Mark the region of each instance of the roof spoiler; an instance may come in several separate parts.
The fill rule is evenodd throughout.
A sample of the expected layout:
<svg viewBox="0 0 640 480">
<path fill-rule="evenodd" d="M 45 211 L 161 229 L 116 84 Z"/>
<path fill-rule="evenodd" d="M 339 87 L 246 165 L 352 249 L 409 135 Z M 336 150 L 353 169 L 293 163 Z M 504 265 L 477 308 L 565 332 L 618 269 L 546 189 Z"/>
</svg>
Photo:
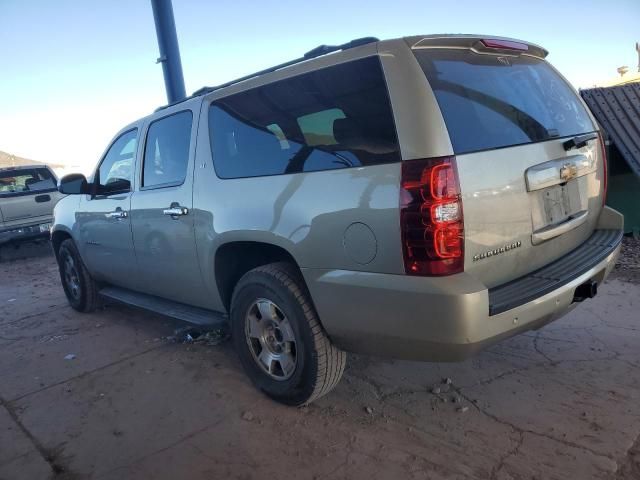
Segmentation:
<svg viewBox="0 0 640 480">
<path fill-rule="evenodd" d="M 407 39 L 410 47 L 414 49 L 443 48 L 469 49 L 477 53 L 512 55 L 511 56 L 527 55 L 541 58 L 546 58 L 548 51 L 538 45 L 520 40 L 502 37 L 498 37 L 489 35 L 431 35 L 433 36 L 411 37 Z"/>
</svg>

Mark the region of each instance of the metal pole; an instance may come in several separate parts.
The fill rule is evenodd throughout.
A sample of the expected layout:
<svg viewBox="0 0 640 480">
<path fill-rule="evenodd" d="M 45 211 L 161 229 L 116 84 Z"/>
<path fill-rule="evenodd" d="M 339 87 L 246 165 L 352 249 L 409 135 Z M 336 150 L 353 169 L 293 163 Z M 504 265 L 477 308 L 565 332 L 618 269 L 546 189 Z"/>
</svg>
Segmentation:
<svg viewBox="0 0 640 480">
<path fill-rule="evenodd" d="M 174 18 L 171 0 L 151 0 L 152 7 L 158 41 L 160 56 L 155 63 L 162 63 L 163 73 L 167 96 L 168 103 L 173 103 L 184 99 L 186 95 L 184 80 Z"/>
</svg>

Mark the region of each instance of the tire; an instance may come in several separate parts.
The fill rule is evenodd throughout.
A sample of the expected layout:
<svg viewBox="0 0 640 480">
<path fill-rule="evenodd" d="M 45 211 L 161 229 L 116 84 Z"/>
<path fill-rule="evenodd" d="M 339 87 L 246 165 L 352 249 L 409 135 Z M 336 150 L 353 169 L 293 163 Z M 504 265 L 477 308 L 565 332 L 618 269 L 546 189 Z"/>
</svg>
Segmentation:
<svg viewBox="0 0 640 480">
<path fill-rule="evenodd" d="M 306 288 L 297 270 L 288 263 L 275 263 L 252 269 L 241 278 L 234 290 L 231 306 L 231 326 L 234 345 L 246 372 L 257 388 L 276 401 L 287 405 L 298 406 L 308 404 L 332 390 L 340 380 L 346 364 L 346 354 L 332 344 L 320 324 Z M 289 357 L 294 356 L 293 368 Z"/>
<path fill-rule="evenodd" d="M 81 312 L 92 312 L 99 306 L 97 285 L 86 268 L 73 241 L 70 238 L 62 242 L 58 250 L 57 258 L 61 280 L 65 294 L 72 308 Z"/>
</svg>

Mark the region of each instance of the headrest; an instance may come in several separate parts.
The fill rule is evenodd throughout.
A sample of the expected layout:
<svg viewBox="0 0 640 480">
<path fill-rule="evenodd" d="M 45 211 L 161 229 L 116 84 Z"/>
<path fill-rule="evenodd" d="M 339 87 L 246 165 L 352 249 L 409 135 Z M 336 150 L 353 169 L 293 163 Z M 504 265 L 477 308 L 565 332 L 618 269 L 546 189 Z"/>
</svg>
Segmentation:
<svg viewBox="0 0 640 480">
<path fill-rule="evenodd" d="M 333 127 L 334 138 L 343 149 L 348 150 L 362 150 L 376 154 L 383 154 L 392 153 L 397 151 L 397 145 L 393 142 L 382 136 L 376 135 L 371 132 L 363 132 L 358 122 L 348 118 L 344 118 L 334 120 Z"/>
<path fill-rule="evenodd" d="M 360 128 L 354 120 L 348 118 L 334 119 L 333 128 L 334 138 L 338 143 L 348 145 L 361 142 L 362 133 Z"/>
</svg>

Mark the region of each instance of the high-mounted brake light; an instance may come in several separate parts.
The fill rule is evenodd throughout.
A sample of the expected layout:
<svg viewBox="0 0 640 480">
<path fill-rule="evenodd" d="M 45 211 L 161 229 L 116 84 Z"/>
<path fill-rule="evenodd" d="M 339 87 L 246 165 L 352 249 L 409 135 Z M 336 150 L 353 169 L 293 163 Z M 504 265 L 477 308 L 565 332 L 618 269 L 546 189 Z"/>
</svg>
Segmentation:
<svg viewBox="0 0 640 480">
<path fill-rule="evenodd" d="M 598 133 L 598 138 L 601 150 L 601 154 L 603 165 L 603 186 L 602 205 L 605 205 L 608 187 L 608 162 L 605 141 L 603 136 L 601 132 Z"/>
<path fill-rule="evenodd" d="M 464 270 L 464 231 L 462 206 L 455 157 L 440 157 L 440 158 L 406 161 L 402 162 L 402 173 L 400 197 L 401 228 L 405 269 L 406 274 L 431 276 L 455 274 Z"/>
<path fill-rule="evenodd" d="M 528 51 L 528 45 L 518 42 L 508 40 L 496 39 L 482 39 L 481 42 L 486 48 L 499 49 L 507 50 Z"/>
</svg>

